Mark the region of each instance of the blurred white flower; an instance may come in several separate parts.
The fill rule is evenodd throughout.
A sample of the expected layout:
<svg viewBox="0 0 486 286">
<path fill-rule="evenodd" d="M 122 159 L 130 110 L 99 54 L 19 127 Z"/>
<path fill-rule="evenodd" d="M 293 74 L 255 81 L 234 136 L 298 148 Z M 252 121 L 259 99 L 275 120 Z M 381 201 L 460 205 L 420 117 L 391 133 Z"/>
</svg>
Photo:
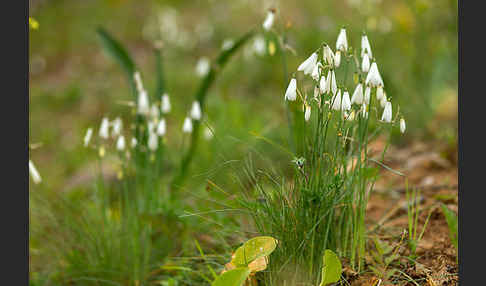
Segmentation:
<svg viewBox="0 0 486 286">
<path fill-rule="evenodd" d="M 116 145 L 116 149 L 119 151 L 123 151 L 125 148 L 125 139 L 123 135 L 120 135 L 117 140 Z"/>
<path fill-rule="evenodd" d="M 292 78 L 287 88 L 285 95 L 285 100 L 293 101 L 296 100 L 296 95 L 297 97 L 296 91 L 297 87 L 297 83 L 295 78 Z"/>
<path fill-rule="evenodd" d="M 262 25 L 265 30 L 270 30 L 273 25 L 275 14 L 273 10 L 271 8 L 267 13 L 267 15 Z"/>
<path fill-rule="evenodd" d="M 88 128 L 84 137 L 84 147 L 87 147 L 88 146 L 92 136 L 93 130 L 93 128 Z"/>
<path fill-rule="evenodd" d="M 139 93 L 143 91 L 141 90 L 144 90 L 141 78 L 140 72 L 138 71 L 137 70 L 134 74 L 134 78 L 137 90 Z"/>
<path fill-rule="evenodd" d="M 200 77 L 204 77 L 209 72 L 210 68 L 210 62 L 208 58 L 206 57 L 201 57 L 198 61 L 196 65 L 196 74 Z"/>
<path fill-rule="evenodd" d="M 171 105 L 169 97 L 170 96 L 166 93 L 165 92 L 162 96 L 161 101 L 161 112 L 164 114 L 169 113 L 171 109 Z"/>
<path fill-rule="evenodd" d="M 361 83 L 359 83 L 356 87 L 351 99 L 351 103 L 362 104 L 363 102 L 363 88 Z"/>
<path fill-rule="evenodd" d="M 148 115 L 150 111 L 149 99 L 146 90 L 141 90 L 138 95 L 137 113 L 140 114 L 144 115 Z"/>
<path fill-rule="evenodd" d="M 379 72 L 377 66 L 376 62 L 373 62 L 371 65 L 370 69 L 366 78 L 366 84 L 370 84 L 372 86 L 376 86 L 374 87 L 380 86 L 378 85 L 384 86 L 383 81 Z"/>
<path fill-rule="evenodd" d="M 194 120 L 200 120 L 202 116 L 201 107 L 199 101 L 194 101 L 191 108 L 190 115 Z"/>
<path fill-rule="evenodd" d="M 147 128 L 148 132 L 154 132 L 155 128 L 155 125 L 154 121 L 148 121 L 147 124 Z"/>
<path fill-rule="evenodd" d="M 156 130 L 157 135 L 162 136 L 164 136 L 166 132 L 166 122 L 164 118 L 162 118 L 159 122 L 157 128 L 157 132 Z"/>
<path fill-rule="evenodd" d="M 99 136 L 104 139 L 108 139 L 109 137 L 109 129 L 110 123 L 108 118 L 106 117 L 105 116 L 102 120 L 99 131 Z"/>
<path fill-rule="evenodd" d="M 112 136 L 113 138 L 121 134 L 122 129 L 123 127 L 123 123 L 120 117 L 116 117 L 114 121 L 113 119 L 112 126 Z"/>
<path fill-rule="evenodd" d="M 158 137 L 156 133 L 154 132 L 149 132 L 148 143 L 148 148 L 152 151 L 156 151 L 158 147 Z"/>
<path fill-rule="evenodd" d="M 332 109 L 335 110 L 341 110 L 342 106 L 341 90 L 338 90 L 337 93 L 332 102 Z"/>
<path fill-rule="evenodd" d="M 234 41 L 231 39 L 225 39 L 223 42 L 222 46 L 222 50 L 228 50 L 232 48 L 234 44 Z"/>
<path fill-rule="evenodd" d="M 300 64 L 297 70 L 299 71 L 303 71 L 305 75 L 310 74 L 311 74 L 317 62 L 317 55 L 314 51 L 314 53 L 312 53 L 310 57 L 308 57 L 305 61 Z"/>
<path fill-rule="evenodd" d="M 362 71 L 365 73 L 369 71 L 370 67 L 370 60 L 368 54 L 364 54 L 362 61 Z"/>
<path fill-rule="evenodd" d="M 305 112 L 304 117 L 305 117 L 305 121 L 309 121 L 311 114 L 311 107 L 309 105 L 305 104 L 304 107 L 305 108 Z"/>
<path fill-rule="evenodd" d="M 343 110 L 350 110 L 351 108 L 351 102 L 350 100 L 348 91 L 344 91 L 342 98 L 342 101 L 341 106 Z"/>
<path fill-rule="evenodd" d="M 183 124 L 183 132 L 186 133 L 191 133 L 193 129 L 192 122 L 190 118 L 188 117 L 186 117 Z"/>
<path fill-rule="evenodd" d="M 312 70 L 311 77 L 316 81 L 320 80 L 319 79 L 319 68 L 323 66 L 322 65 L 319 61 L 314 67 L 313 72 Z"/>
<path fill-rule="evenodd" d="M 405 132 L 406 128 L 406 124 L 404 118 L 401 118 L 400 121 L 400 132 L 403 134 Z"/>
<path fill-rule="evenodd" d="M 372 53 L 369 41 L 367 35 L 363 35 L 361 39 L 361 57 L 364 57 L 364 54 L 368 54 L 369 58 L 371 59 L 372 57 Z"/>
<path fill-rule="evenodd" d="M 37 184 L 43 181 L 40 175 L 35 166 L 31 160 L 29 160 L 29 172 L 31 176 L 34 183 Z"/>
<path fill-rule="evenodd" d="M 131 140 L 131 147 L 134 148 L 135 148 L 137 144 L 137 140 L 134 136 Z"/>
<path fill-rule="evenodd" d="M 386 93 L 384 93 L 382 98 L 380 100 L 380 105 L 383 109 L 388 101 L 386 95 Z"/>
<path fill-rule="evenodd" d="M 381 101 L 384 95 L 384 91 L 382 86 L 378 86 L 376 92 L 376 97 L 378 101 Z"/>
<path fill-rule="evenodd" d="M 381 120 L 385 122 L 391 122 L 392 118 L 392 106 L 391 102 L 387 102 L 384 109 Z"/>
<path fill-rule="evenodd" d="M 336 51 L 334 59 L 334 65 L 335 67 L 339 67 L 341 59 L 341 51 L 339 50 L 337 51 Z"/>
<path fill-rule="evenodd" d="M 342 28 L 338 36 L 336 44 L 336 50 L 339 50 L 345 52 L 347 51 L 348 45 L 347 41 L 346 30 L 343 28 Z"/>
<path fill-rule="evenodd" d="M 253 49 L 256 54 L 260 56 L 264 55 L 266 50 L 265 41 L 263 37 L 261 36 L 257 36 L 259 37 L 256 37 L 253 43 Z"/>
<path fill-rule="evenodd" d="M 365 90 L 364 97 L 364 99 L 365 103 L 369 105 L 370 102 L 371 88 L 370 86 L 367 86 Z"/>
<path fill-rule="evenodd" d="M 151 107 L 150 111 L 150 115 L 151 117 L 156 119 L 159 118 L 160 113 L 159 110 L 158 106 L 155 104 L 154 103 Z"/>
<path fill-rule="evenodd" d="M 323 75 L 320 80 L 319 84 L 320 92 L 323 93 L 327 92 L 327 90 L 328 90 L 326 77 Z"/>
</svg>

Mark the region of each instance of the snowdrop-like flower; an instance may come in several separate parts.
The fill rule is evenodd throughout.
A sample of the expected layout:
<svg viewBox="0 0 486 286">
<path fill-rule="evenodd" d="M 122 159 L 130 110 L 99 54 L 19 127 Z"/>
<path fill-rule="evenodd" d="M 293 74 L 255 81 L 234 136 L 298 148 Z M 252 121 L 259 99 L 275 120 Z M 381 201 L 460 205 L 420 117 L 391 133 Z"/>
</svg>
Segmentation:
<svg viewBox="0 0 486 286">
<path fill-rule="evenodd" d="M 149 100 L 147 92 L 145 90 L 141 90 L 141 92 L 139 92 L 138 97 L 137 112 L 138 114 L 147 115 L 149 114 L 150 110 Z"/>
<path fill-rule="evenodd" d="M 351 103 L 348 91 L 346 91 L 343 93 L 341 106 L 343 110 L 350 110 L 351 108 Z"/>
<path fill-rule="evenodd" d="M 116 145 L 116 149 L 119 151 L 123 151 L 125 148 L 125 139 L 123 135 L 120 135 L 117 140 Z"/>
<path fill-rule="evenodd" d="M 190 116 L 195 120 L 200 120 L 202 115 L 201 108 L 199 101 L 194 101 L 192 105 L 192 107 L 190 112 Z"/>
<path fill-rule="evenodd" d="M 320 80 L 319 79 L 319 67 L 323 68 L 322 67 L 322 65 L 320 62 L 318 63 L 314 66 L 313 72 L 312 70 L 311 77 L 316 81 Z"/>
<path fill-rule="evenodd" d="M 155 127 L 155 123 L 153 121 L 149 121 L 147 124 L 147 129 L 149 133 L 152 132 L 154 132 Z"/>
<path fill-rule="evenodd" d="M 293 101 L 297 100 L 296 99 L 297 94 L 296 93 L 297 83 L 295 78 L 292 78 L 287 88 L 285 95 L 285 100 Z"/>
<path fill-rule="evenodd" d="M 341 51 L 339 50 L 337 51 L 336 51 L 334 59 L 334 65 L 335 67 L 339 67 L 341 59 Z"/>
<path fill-rule="evenodd" d="M 323 58 L 326 64 L 327 63 L 329 65 L 334 65 L 334 54 L 331 49 L 327 44 L 323 49 Z"/>
<path fill-rule="evenodd" d="M 135 148 L 137 144 L 137 140 L 134 136 L 131 140 L 131 147 L 134 148 Z"/>
<path fill-rule="evenodd" d="M 384 91 L 382 86 L 378 86 L 376 92 L 376 97 L 378 101 L 381 101 L 384 95 Z"/>
<path fill-rule="evenodd" d="M 331 72 L 332 77 L 331 80 L 331 90 L 333 94 L 335 94 L 337 90 L 337 86 L 335 73 L 333 69 Z"/>
<path fill-rule="evenodd" d="M 311 114 L 311 107 L 309 105 L 305 104 L 304 107 L 305 111 L 304 118 L 305 116 L 305 121 L 309 121 Z"/>
<path fill-rule="evenodd" d="M 35 184 L 42 182 L 42 179 L 40 175 L 35 166 L 31 160 L 29 160 L 29 172 Z"/>
<path fill-rule="evenodd" d="M 377 67 L 376 62 L 373 62 L 369 70 L 368 74 L 366 78 L 366 84 L 370 84 L 372 86 L 380 86 L 378 85 L 384 86 L 383 81 Z"/>
<path fill-rule="evenodd" d="M 368 54 L 366 54 L 363 56 L 362 63 L 362 71 L 365 73 L 369 71 L 370 67 L 370 60 Z"/>
<path fill-rule="evenodd" d="M 267 15 L 262 25 L 265 30 L 270 30 L 273 24 L 274 20 L 275 14 L 273 9 L 270 9 L 267 13 Z"/>
<path fill-rule="evenodd" d="M 183 124 L 183 132 L 186 133 L 191 133 L 193 129 L 192 122 L 190 118 L 188 117 L 186 117 Z"/>
<path fill-rule="evenodd" d="M 325 82 L 324 89 L 324 93 L 330 93 L 331 89 L 332 76 L 332 72 L 330 71 L 328 71 L 328 74 Z"/>
<path fill-rule="evenodd" d="M 380 105 L 383 109 L 388 101 L 386 95 L 386 93 L 384 93 L 382 98 L 380 100 Z"/>
<path fill-rule="evenodd" d="M 364 54 L 368 54 L 369 58 L 372 58 L 372 53 L 369 41 L 367 35 L 363 35 L 361 39 L 361 57 L 364 57 Z"/>
<path fill-rule="evenodd" d="M 209 72 L 210 68 L 210 62 L 208 58 L 204 57 L 203 57 L 199 59 L 196 65 L 196 73 L 199 77 L 203 77 L 204 76 Z"/>
<path fill-rule="evenodd" d="M 400 121 L 400 132 L 403 134 L 405 132 L 406 128 L 406 124 L 404 118 L 401 118 Z"/>
<path fill-rule="evenodd" d="M 264 55 L 266 50 L 265 41 L 263 37 L 261 36 L 257 36 L 259 37 L 256 37 L 253 43 L 253 49 L 256 54 L 260 56 Z"/>
<path fill-rule="evenodd" d="M 362 104 L 363 102 L 363 88 L 361 83 L 359 83 L 356 87 L 351 99 L 351 103 Z"/>
<path fill-rule="evenodd" d="M 384 109 L 381 120 L 385 122 L 391 122 L 392 118 L 392 107 L 391 102 L 387 102 Z"/>
<path fill-rule="evenodd" d="M 348 45 L 347 41 L 346 30 L 343 28 L 342 28 L 338 36 L 336 44 L 336 50 L 339 50 L 345 52 L 347 51 Z"/>
<path fill-rule="evenodd" d="M 102 120 L 99 131 L 99 136 L 104 139 L 108 139 L 109 137 L 109 119 L 106 117 L 105 116 Z"/>
<path fill-rule="evenodd" d="M 368 115 L 367 106 L 364 102 L 361 107 L 361 108 L 360 112 L 362 117 L 366 119 L 368 118 Z"/>
<path fill-rule="evenodd" d="M 150 112 L 150 116 L 153 118 L 159 118 L 160 113 L 159 110 L 159 109 L 156 104 L 153 104 L 151 107 Z"/>
<path fill-rule="evenodd" d="M 91 139 L 93 131 L 93 128 L 88 128 L 85 135 L 84 140 L 84 147 L 87 147 Z"/>
<path fill-rule="evenodd" d="M 337 94 L 334 98 L 332 104 L 332 109 L 335 110 L 341 110 L 342 105 L 341 90 L 338 90 Z"/>
<path fill-rule="evenodd" d="M 166 132 L 166 123 L 165 119 L 162 118 L 159 122 L 157 127 L 157 131 L 156 132 L 158 136 L 164 136 Z"/>
<path fill-rule="evenodd" d="M 116 137 L 116 136 L 120 135 L 123 127 L 123 123 L 120 117 L 117 117 L 112 123 L 112 137 Z"/>
<path fill-rule="evenodd" d="M 328 90 L 326 77 L 323 75 L 320 80 L 319 85 L 320 92 L 323 93 L 327 92 L 327 90 Z"/>
<path fill-rule="evenodd" d="M 312 53 L 310 57 L 300 64 L 297 70 L 299 71 L 303 71 L 305 75 L 310 74 L 311 74 L 317 62 L 317 55 L 314 51 L 314 53 Z"/>
<path fill-rule="evenodd" d="M 153 132 L 149 132 L 148 144 L 148 148 L 152 151 L 156 151 L 158 147 L 158 138 L 157 134 Z"/>
<path fill-rule="evenodd" d="M 370 102 L 371 87 L 369 86 L 367 86 L 365 90 L 364 96 L 364 100 L 366 104 L 369 104 Z"/>
<path fill-rule="evenodd" d="M 165 92 L 162 96 L 161 101 L 161 112 L 164 114 L 169 113 L 171 109 L 171 105 L 169 97 L 170 96 L 166 93 Z"/>
</svg>

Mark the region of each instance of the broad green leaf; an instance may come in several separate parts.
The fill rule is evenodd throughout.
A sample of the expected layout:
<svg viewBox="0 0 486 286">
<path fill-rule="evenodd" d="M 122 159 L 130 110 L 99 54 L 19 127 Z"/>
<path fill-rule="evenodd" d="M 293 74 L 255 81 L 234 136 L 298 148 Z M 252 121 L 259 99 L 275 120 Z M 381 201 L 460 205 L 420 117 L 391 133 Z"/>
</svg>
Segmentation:
<svg viewBox="0 0 486 286">
<path fill-rule="evenodd" d="M 261 257 L 268 256 L 273 252 L 277 245 L 277 240 L 271 237 L 267 236 L 261 236 L 250 239 L 246 242 L 236 250 L 232 259 L 232 263 L 237 266 L 246 266 L 253 261 Z"/>
<path fill-rule="evenodd" d="M 455 213 L 448 208 L 443 204 L 441 204 L 441 207 L 447 222 L 449 229 L 450 234 L 450 238 L 452 243 L 456 249 L 457 251 L 458 245 L 458 235 L 457 237 L 458 229 L 458 218 Z"/>
<path fill-rule="evenodd" d="M 245 281 L 249 275 L 251 270 L 247 267 L 240 267 L 225 272 L 216 278 L 216 280 L 210 285 L 215 286 L 241 286 Z"/>
<path fill-rule="evenodd" d="M 342 271 L 342 266 L 340 261 L 337 255 L 332 251 L 327 249 L 324 254 L 323 261 L 324 265 L 322 269 L 322 275 L 321 282 L 318 286 L 325 286 L 332 283 L 338 282 L 340 279 Z"/>
</svg>

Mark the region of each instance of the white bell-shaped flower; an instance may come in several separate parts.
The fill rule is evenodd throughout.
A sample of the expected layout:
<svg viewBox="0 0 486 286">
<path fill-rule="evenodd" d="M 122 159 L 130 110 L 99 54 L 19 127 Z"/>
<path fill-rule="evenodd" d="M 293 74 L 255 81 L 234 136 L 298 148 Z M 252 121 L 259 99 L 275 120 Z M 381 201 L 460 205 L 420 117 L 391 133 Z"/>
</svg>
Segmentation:
<svg viewBox="0 0 486 286">
<path fill-rule="evenodd" d="M 335 67 L 339 67 L 341 60 L 341 51 L 340 50 L 336 51 L 336 52 L 334 60 L 334 65 Z"/>
<path fill-rule="evenodd" d="M 152 132 L 154 132 L 155 128 L 155 124 L 154 121 L 148 121 L 147 124 L 147 129 L 149 133 Z"/>
<path fill-rule="evenodd" d="M 321 93 L 326 93 L 327 91 L 328 90 L 326 77 L 323 75 L 320 80 L 319 84 L 319 88 Z"/>
<path fill-rule="evenodd" d="M 330 107 L 334 110 L 341 110 L 342 104 L 341 90 L 338 90 L 336 95 L 335 96 L 332 101 L 332 107 Z"/>
<path fill-rule="evenodd" d="M 384 86 L 383 81 L 379 72 L 377 66 L 376 62 L 373 62 L 369 70 L 365 83 L 375 87 L 380 86 L 378 85 Z"/>
<path fill-rule="evenodd" d="M 253 50 L 257 55 L 262 56 L 265 54 L 266 49 L 265 40 L 262 36 L 257 36 L 253 42 Z"/>
<path fill-rule="evenodd" d="M 364 97 L 364 99 L 365 103 L 369 105 L 370 102 L 371 88 L 370 86 L 367 86 L 365 90 Z"/>
<path fill-rule="evenodd" d="M 150 109 L 150 116 L 155 119 L 159 118 L 160 114 L 160 112 L 158 106 L 155 104 L 153 104 Z"/>
<path fill-rule="evenodd" d="M 368 54 L 369 58 L 372 58 L 372 53 L 369 41 L 367 35 L 363 35 L 361 39 L 361 57 L 364 57 L 364 54 Z"/>
<path fill-rule="evenodd" d="M 332 94 L 335 94 L 337 91 L 337 87 L 336 78 L 334 70 L 332 70 L 331 73 L 332 77 L 331 78 L 331 88 Z"/>
<path fill-rule="evenodd" d="M 356 87 L 354 91 L 351 99 L 351 103 L 360 104 L 364 103 L 363 102 L 363 88 L 361 83 L 359 83 Z"/>
<path fill-rule="evenodd" d="M 106 117 L 105 116 L 102 120 L 99 131 L 99 136 L 104 139 L 108 139 L 109 137 L 109 129 L 110 123 L 108 118 Z"/>
<path fill-rule="evenodd" d="M 316 81 L 320 80 L 319 79 L 319 68 L 323 66 L 322 65 L 321 63 L 317 63 L 314 67 L 313 72 L 312 70 L 311 77 Z"/>
<path fill-rule="evenodd" d="M 369 71 L 370 67 L 370 60 L 368 54 L 366 54 L 363 56 L 362 63 L 362 72 L 366 73 L 367 72 Z"/>
<path fill-rule="evenodd" d="M 166 132 L 166 122 L 164 118 L 162 118 L 159 122 L 157 126 L 157 128 L 156 132 L 158 136 L 164 136 Z"/>
<path fill-rule="evenodd" d="M 125 148 L 125 139 L 123 135 L 120 135 L 117 140 L 116 145 L 116 149 L 119 151 L 123 151 Z"/>
<path fill-rule="evenodd" d="M 200 120 L 202 116 L 202 114 L 201 107 L 199 101 L 194 101 L 192 105 L 191 111 L 190 112 L 190 116 L 195 120 Z"/>
<path fill-rule="evenodd" d="M 311 114 L 311 108 L 310 106 L 306 104 L 304 107 L 305 109 L 304 118 L 305 116 L 305 121 L 309 121 Z"/>
<path fill-rule="evenodd" d="M 203 77 L 209 72 L 210 68 L 210 62 L 208 58 L 206 57 L 201 57 L 198 61 L 196 65 L 196 73 L 199 77 Z"/>
<path fill-rule="evenodd" d="M 384 95 L 384 91 L 382 86 L 378 86 L 376 92 L 376 97 L 378 101 L 381 101 Z"/>
<path fill-rule="evenodd" d="M 388 102 L 387 98 L 386 93 L 384 93 L 382 98 L 380 100 L 380 104 L 381 108 L 384 108 L 387 102 Z"/>
<path fill-rule="evenodd" d="M 30 159 L 29 161 L 29 172 L 32 178 L 32 179 L 35 184 L 40 184 L 38 183 L 42 182 L 42 179 L 39 173 L 34 164 Z"/>
<path fill-rule="evenodd" d="M 366 119 L 368 118 L 368 113 L 367 106 L 364 102 L 361 107 L 360 112 L 361 116 Z"/>
<path fill-rule="evenodd" d="M 148 143 L 148 148 L 152 151 L 156 151 L 158 147 L 158 137 L 156 133 L 154 132 L 149 132 Z"/>
<path fill-rule="evenodd" d="M 112 123 L 112 136 L 113 138 L 121 134 L 122 129 L 123 127 L 123 123 L 120 117 L 117 117 Z"/>
<path fill-rule="evenodd" d="M 161 111 L 164 115 L 165 114 L 169 113 L 171 109 L 171 105 L 169 95 L 166 93 L 164 93 L 161 98 Z"/>
<path fill-rule="evenodd" d="M 405 132 L 406 128 L 406 124 L 404 118 L 401 118 L 400 121 L 400 132 L 403 134 Z"/>
<path fill-rule="evenodd" d="M 92 138 L 93 128 L 88 128 L 84 137 L 84 147 L 87 147 L 88 146 L 91 139 Z"/>
<path fill-rule="evenodd" d="M 336 44 L 336 50 L 339 50 L 345 52 L 347 51 L 348 45 L 346 33 L 346 29 L 342 28 L 338 36 Z"/>
<path fill-rule="evenodd" d="M 292 78 L 286 90 L 285 96 L 285 100 L 294 101 L 296 100 L 297 95 L 296 91 L 297 87 L 297 83 L 295 78 Z"/>
<path fill-rule="evenodd" d="M 344 91 L 342 97 L 342 101 L 341 106 L 343 110 L 350 110 L 351 108 L 351 103 L 348 91 Z"/>
<path fill-rule="evenodd" d="M 134 74 L 134 79 L 136 86 L 136 88 L 139 93 L 143 90 L 144 90 L 141 78 L 141 76 L 139 71 L 136 71 Z"/>
<path fill-rule="evenodd" d="M 392 118 L 392 106 L 391 102 L 387 102 L 384 109 L 381 120 L 388 123 L 391 122 Z"/>
<path fill-rule="evenodd" d="M 335 58 L 334 54 L 331 49 L 327 44 L 323 49 L 323 58 L 325 63 L 329 65 L 334 66 L 334 58 Z"/>
<path fill-rule="evenodd" d="M 191 119 L 188 117 L 186 117 L 183 124 L 183 132 L 186 133 L 191 133 L 193 129 L 193 127 Z"/>
<path fill-rule="evenodd" d="M 314 52 L 305 61 L 300 64 L 297 70 L 299 71 L 303 71 L 305 75 L 310 74 L 311 74 L 314 68 L 317 63 L 317 54 Z"/>
<path fill-rule="evenodd" d="M 137 113 L 143 115 L 148 115 L 150 111 L 150 108 L 148 95 L 146 90 L 141 90 L 138 95 Z"/>
<path fill-rule="evenodd" d="M 272 9 L 267 12 L 267 15 L 262 25 L 264 30 L 270 30 L 273 25 L 274 20 L 275 16 L 273 9 Z"/>
<path fill-rule="evenodd" d="M 137 143 L 137 139 L 134 137 L 132 137 L 131 142 L 131 147 L 134 148 L 136 147 Z"/>
</svg>

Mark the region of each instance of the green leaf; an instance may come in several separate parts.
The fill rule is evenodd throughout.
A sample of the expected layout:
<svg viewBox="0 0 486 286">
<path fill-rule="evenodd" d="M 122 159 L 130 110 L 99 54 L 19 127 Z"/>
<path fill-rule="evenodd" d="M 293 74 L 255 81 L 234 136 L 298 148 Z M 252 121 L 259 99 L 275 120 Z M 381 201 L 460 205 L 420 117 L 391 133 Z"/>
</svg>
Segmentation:
<svg viewBox="0 0 486 286">
<path fill-rule="evenodd" d="M 249 275 L 251 270 L 247 267 L 239 267 L 241 268 L 236 268 L 225 272 L 219 276 L 217 278 L 211 285 L 212 286 L 241 286 L 245 281 Z"/>
<path fill-rule="evenodd" d="M 443 204 L 441 204 L 441 207 L 447 222 L 449 229 L 450 238 L 452 243 L 456 249 L 457 251 L 458 245 L 458 219 L 457 215 Z"/>
<path fill-rule="evenodd" d="M 342 271 L 342 266 L 340 261 L 337 255 L 333 251 L 326 249 L 323 257 L 323 261 L 324 265 L 322 269 L 322 273 L 321 282 L 318 286 L 324 286 L 333 283 L 338 282 L 340 279 Z"/>
<path fill-rule="evenodd" d="M 231 262 L 236 266 L 246 266 L 253 261 L 261 257 L 270 255 L 275 249 L 277 245 L 277 240 L 271 237 L 267 236 L 260 236 L 251 239 L 246 242 L 241 246 L 237 249 Z"/>
<path fill-rule="evenodd" d="M 124 47 L 111 35 L 104 29 L 100 27 L 97 29 L 97 33 L 100 37 L 102 46 L 107 53 L 109 55 L 117 62 L 118 62 L 125 72 L 128 78 L 130 86 L 136 97 L 135 88 L 135 84 L 133 76 L 136 70 L 136 67 L 134 62 Z"/>
</svg>

